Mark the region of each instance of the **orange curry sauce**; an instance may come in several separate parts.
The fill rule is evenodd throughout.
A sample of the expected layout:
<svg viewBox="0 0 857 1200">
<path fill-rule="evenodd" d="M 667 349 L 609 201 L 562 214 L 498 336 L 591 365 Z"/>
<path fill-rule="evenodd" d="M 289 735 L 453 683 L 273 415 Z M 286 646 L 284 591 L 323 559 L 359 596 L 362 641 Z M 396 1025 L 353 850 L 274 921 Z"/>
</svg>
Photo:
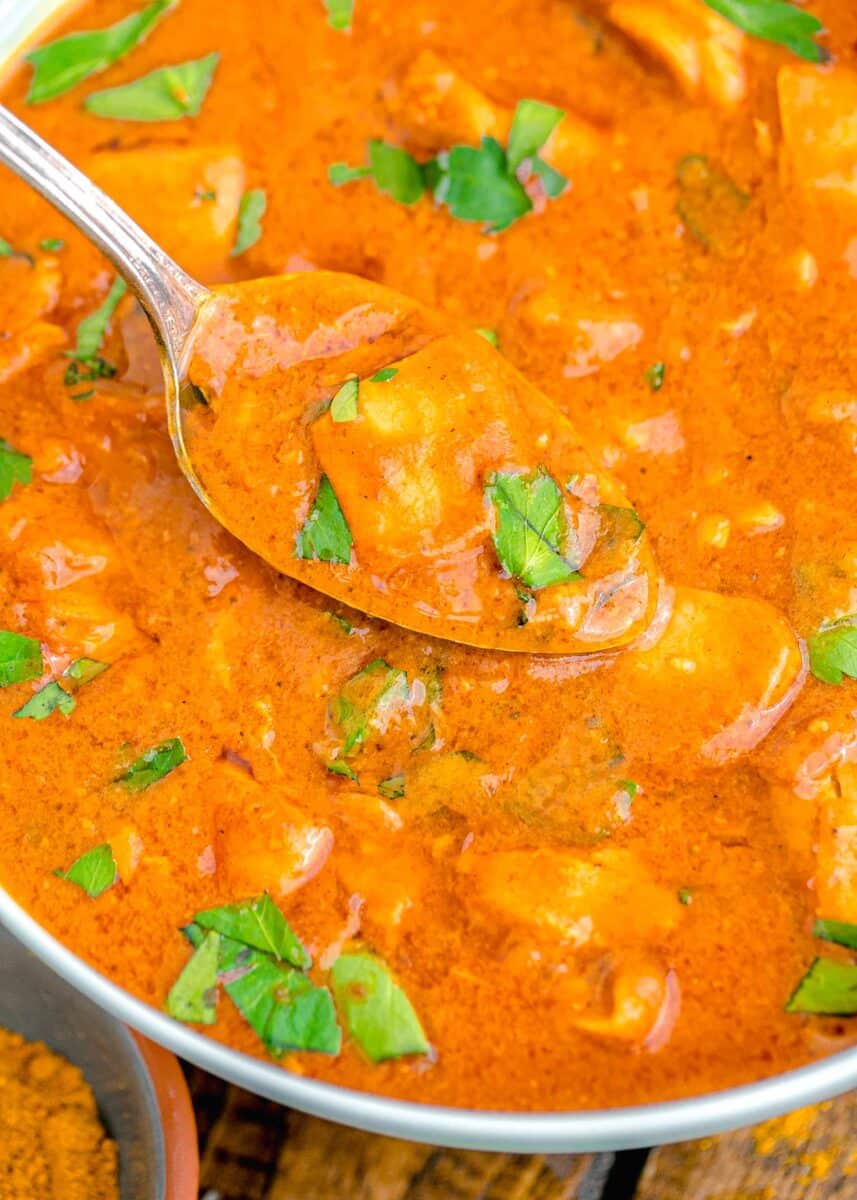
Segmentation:
<svg viewBox="0 0 857 1200">
<path fill-rule="evenodd" d="M 697 0 L 468 0 L 356 0 L 351 32 L 332 29 L 321 0 L 181 1 L 119 62 L 47 103 L 28 104 L 29 66 L 10 75 L 2 99 L 123 203 L 186 268 L 210 284 L 319 269 L 365 276 L 435 311 L 445 330 L 495 330 L 501 354 L 573 422 L 597 471 L 615 479 L 642 520 L 662 584 L 643 639 L 601 656 L 556 657 L 471 650 L 378 623 L 274 572 L 209 518 L 178 471 L 167 434 L 153 338 L 132 299 L 123 298 L 98 352 L 116 373 L 66 385 L 79 324 L 106 299 L 114 271 L 47 206 L 4 173 L 1 235 L 17 254 L 0 258 L 0 436 L 33 465 L 0 505 L 0 628 L 39 640 L 46 674 L 0 691 L 0 881 L 71 949 L 159 1008 L 191 954 L 181 928 L 200 910 L 269 892 L 315 959 L 309 975 L 320 987 L 340 948 L 369 949 L 388 965 L 418 1015 L 432 1050 L 373 1065 L 347 1035 L 339 1055 L 286 1054 L 285 1067 L 342 1084 L 412 1099 L 515 1109 L 595 1107 L 662 1099 L 756 1079 L 847 1044 L 849 1022 L 786 1013 L 785 1004 L 817 953 L 848 958 L 812 938 L 813 917 L 857 922 L 857 685 L 814 678 L 802 638 L 857 611 L 857 529 L 854 524 L 857 370 L 849 348 L 856 294 L 857 11 L 843 0 L 816 0 L 833 64 L 819 67 L 739 32 Z M 547 101 L 567 113 L 544 154 L 570 185 L 495 235 L 426 198 L 402 205 L 366 178 L 333 187 L 330 164 L 363 162 L 370 137 L 403 147 L 419 161 L 488 133 L 504 144 L 519 99 Z M 198 116 L 148 124 L 87 113 L 86 96 L 215 51 L 221 56 Z M 379 660 L 407 676 L 404 697 L 345 751 L 337 697 L 366 701 L 363 669 Z M 110 666 L 75 692 L 75 710 L 32 721 L 11 715 L 81 656 Z M 180 737 L 188 758 L 153 786 L 134 792 L 114 781 L 149 747 Z M 119 877 L 96 898 L 53 873 L 107 842 Z M 256 1055 L 267 1053 L 255 1032 L 222 996 L 210 1036 Z M 95 0 L 75 7 L 61 31 L 104 27 L 136 10 L 129 0 Z M 262 238 L 233 256 L 240 200 L 249 188 L 266 190 Z M 351 467 L 325 464 L 353 526 L 359 557 L 360 490 Z M 264 526 L 266 509 L 247 460 L 248 503 Z M 315 459 L 299 512 L 303 520 L 317 483 Z"/>
</svg>

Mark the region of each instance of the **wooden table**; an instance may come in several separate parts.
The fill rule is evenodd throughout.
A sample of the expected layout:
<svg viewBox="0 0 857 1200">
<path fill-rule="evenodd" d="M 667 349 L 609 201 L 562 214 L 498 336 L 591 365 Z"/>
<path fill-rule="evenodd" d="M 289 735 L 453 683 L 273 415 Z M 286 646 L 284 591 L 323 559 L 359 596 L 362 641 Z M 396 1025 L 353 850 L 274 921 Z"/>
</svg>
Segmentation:
<svg viewBox="0 0 857 1200">
<path fill-rule="evenodd" d="M 202 1200 L 799 1200 L 857 1200 L 857 1093 L 740 1132 L 657 1149 L 616 1154 L 532 1156 L 445 1150 L 357 1132 L 291 1111 L 225 1084 L 192 1067 L 187 1069 L 200 1129 Z"/>
</svg>

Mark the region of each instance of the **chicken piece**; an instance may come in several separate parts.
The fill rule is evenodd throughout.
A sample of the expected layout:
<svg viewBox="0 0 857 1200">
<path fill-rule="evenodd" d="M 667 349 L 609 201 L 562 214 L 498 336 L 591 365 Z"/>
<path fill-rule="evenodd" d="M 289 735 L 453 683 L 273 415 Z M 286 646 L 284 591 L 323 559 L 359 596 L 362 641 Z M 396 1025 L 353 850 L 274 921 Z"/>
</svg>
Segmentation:
<svg viewBox="0 0 857 1200">
<path fill-rule="evenodd" d="M 330 828 L 309 818 L 294 802 L 275 789 L 261 786 L 245 769 L 225 760 L 216 763 L 209 787 L 210 799 L 214 806 L 216 827 L 215 854 L 218 869 L 222 869 L 235 895 L 252 895 L 266 890 L 276 897 L 285 897 L 311 881 L 324 867 L 333 848 L 334 836 Z"/>
<path fill-rule="evenodd" d="M 712 10 L 701 0 L 607 0 L 607 15 L 610 22 L 648 53 L 662 62 L 689 97 L 727 108 L 740 104 L 747 96 L 747 77 L 744 62 L 745 35 L 732 23 Z"/>
<path fill-rule="evenodd" d="M 627 697 L 633 695 L 635 751 L 658 762 L 688 755 L 718 765 L 753 750 L 791 706 L 805 679 L 806 669 L 803 649 L 785 618 L 765 601 L 678 587 L 661 633 L 657 617 L 643 643 L 617 660 L 613 703 L 627 707 Z"/>
<path fill-rule="evenodd" d="M 845 66 L 820 68 L 808 65 L 789 65 L 780 68 L 777 81 L 783 140 L 781 167 L 785 183 L 795 189 L 806 217 L 808 240 L 816 252 L 833 249 L 838 253 L 852 242 L 857 211 L 857 72 Z"/>
<path fill-rule="evenodd" d="M 490 136 L 505 144 L 512 122 L 513 110 L 497 104 L 471 83 L 452 66 L 432 51 L 426 50 L 419 54 L 399 83 L 388 95 L 388 110 L 408 144 L 423 151 L 434 153 L 460 143 L 478 145 L 483 137 Z M 541 152 L 541 157 L 561 173 L 568 174 L 603 153 L 604 137 L 591 123 L 572 113 L 566 113 Z"/>
<path fill-rule="evenodd" d="M 576 949 L 585 947 L 641 946 L 664 935 L 677 924 L 682 910 L 674 890 L 654 881 L 648 869 L 632 852 L 622 849 L 606 849 L 585 857 L 575 851 L 539 849 L 465 853 L 460 859 L 459 871 L 470 911 L 486 910 L 490 917 L 560 941 Z"/>
<path fill-rule="evenodd" d="M 576 1027 L 588 1033 L 626 1043 L 636 1043 L 652 1053 L 661 1048 L 669 1038 L 679 1013 L 680 993 L 676 975 L 652 954 L 632 952 L 609 961 L 605 979 L 590 1003 L 590 1010 L 583 1015 L 573 1015 L 571 1019 Z"/>
<path fill-rule="evenodd" d="M 34 263 L 21 256 L 0 258 L 0 383 L 6 383 L 16 375 L 52 357 L 66 344 L 67 338 L 63 329 L 43 319 L 56 309 L 60 292 L 60 272 L 57 260 L 52 257 L 41 257 Z"/>
<path fill-rule="evenodd" d="M 97 153 L 88 161 L 87 171 L 94 181 L 141 223 L 145 230 L 192 275 L 205 282 L 215 282 L 227 277 L 230 252 L 234 244 L 239 207 L 245 184 L 245 170 L 237 150 L 231 147 L 195 147 L 153 146 L 140 149 Z"/>
<path fill-rule="evenodd" d="M 392 853 L 389 843 L 374 840 L 369 836 L 361 839 L 359 847 L 355 852 L 337 852 L 334 861 L 335 870 L 346 890 L 362 899 L 361 921 L 370 931 L 376 929 L 387 944 L 402 932 L 410 918 L 418 916 L 422 901 L 431 884 L 431 869 L 427 861 L 418 853 L 397 848 Z"/>
</svg>

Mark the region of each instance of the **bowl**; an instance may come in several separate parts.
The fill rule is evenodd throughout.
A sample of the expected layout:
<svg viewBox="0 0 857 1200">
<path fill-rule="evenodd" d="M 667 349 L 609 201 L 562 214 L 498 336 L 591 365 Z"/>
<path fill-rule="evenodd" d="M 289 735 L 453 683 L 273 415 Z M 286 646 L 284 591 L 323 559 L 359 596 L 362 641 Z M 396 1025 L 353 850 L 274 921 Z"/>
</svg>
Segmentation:
<svg viewBox="0 0 857 1200">
<path fill-rule="evenodd" d="M 18 1033 L 30 1040 L 41 1041 L 79 1067 L 93 1089 L 106 1130 L 119 1146 L 120 1200 L 195 1200 L 199 1181 L 195 1123 L 185 1082 L 174 1055 L 136 1035 L 85 996 L 61 981 L 45 963 L 0 928 L 0 1026 Z"/>
<path fill-rule="evenodd" d="M 311 1080 L 291 1073 L 277 1065 L 234 1051 L 180 1024 L 121 989 L 60 944 L 0 889 L 0 922 L 45 963 L 97 1005 L 156 1042 L 210 1072 L 258 1094 L 319 1117 L 389 1136 L 463 1148 L 522 1152 L 581 1152 L 635 1148 L 701 1137 L 757 1122 L 838 1095 L 857 1086 L 857 1048 L 845 1051 L 805 1067 L 744 1086 L 676 1101 L 599 1111 L 527 1113 L 466 1110 L 392 1100 Z M 0 0 L 0 66 L 10 61 L 43 24 L 67 7 L 67 0 Z"/>
</svg>

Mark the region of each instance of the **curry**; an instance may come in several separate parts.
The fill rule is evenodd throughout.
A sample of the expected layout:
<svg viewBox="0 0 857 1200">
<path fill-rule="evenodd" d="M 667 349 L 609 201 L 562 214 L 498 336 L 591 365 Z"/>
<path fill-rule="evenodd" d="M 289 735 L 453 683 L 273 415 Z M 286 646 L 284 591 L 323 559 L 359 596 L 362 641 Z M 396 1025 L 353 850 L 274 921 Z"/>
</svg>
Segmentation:
<svg viewBox="0 0 857 1200">
<path fill-rule="evenodd" d="M 280 2 L 94 0 L 76 7 L 7 78 L 3 100 L 114 195 L 187 270 L 219 288 L 217 319 L 203 327 L 189 371 L 187 438 L 236 540 L 206 513 L 178 471 L 167 434 L 158 357 L 143 316 L 102 258 L 25 187 L 4 176 L 0 310 L 0 696 L 0 882 L 49 930 L 125 988 L 229 1045 L 324 1080 L 407 1099 L 516 1110 L 590 1108 L 684 1096 L 766 1076 L 851 1044 L 857 1007 L 857 540 L 853 517 L 857 373 L 849 347 L 857 268 L 857 11 L 840 0 L 796 6 L 781 0 L 584 0 Z M 283 275 L 262 326 L 243 305 L 253 280 Z M 503 630 L 491 650 L 448 641 L 469 626 Z M 375 590 L 408 629 L 370 617 Z M 561 615 L 564 654 L 541 652 Z M 282 574 L 242 545 L 281 556 Z"/>
</svg>

